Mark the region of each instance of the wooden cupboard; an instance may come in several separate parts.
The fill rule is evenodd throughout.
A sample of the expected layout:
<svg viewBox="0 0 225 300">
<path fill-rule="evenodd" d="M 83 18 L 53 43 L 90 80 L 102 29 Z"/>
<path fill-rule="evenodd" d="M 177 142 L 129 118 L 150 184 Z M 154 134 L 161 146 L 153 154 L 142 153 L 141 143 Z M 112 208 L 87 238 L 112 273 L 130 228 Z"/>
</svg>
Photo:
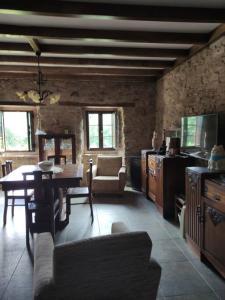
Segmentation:
<svg viewBox="0 0 225 300">
<path fill-rule="evenodd" d="M 206 170 L 201 168 L 195 167 L 191 167 L 186 169 L 185 193 L 186 205 L 186 237 L 188 242 L 199 256 L 200 254 L 201 238 L 200 233 L 201 229 L 200 225 L 201 211 L 201 205 L 202 183 L 202 179 L 204 175 Z"/>
<path fill-rule="evenodd" d="M 192 247 L 202 260 L 207 259 L 219 272 L 225 279 L 225 234 L 224 236 L 225 228 L 225 183 L 220 179 L 221 172 L 216 172 L 210 171 L 206 168 L 198 167 L 191 167 L 186 169 L 186 235 L 187 241 Z"/>
<path fill-rule="evenodd" d="M 147 178 L 147 171 L 148 173 L 147 167 L 148 155 L 151 153 L 156 153 L 152 150 L 148 149 L 143 149 L 145 150 L 141 150 L 141 189 L 143 193 L 148 194 L 147 187 L 148 189 Z"/>
<path fill-rule="evenodd" d="M 157 207 L 162 214 L 164 218 L 174 218 L 175 206 L 175 194 L 184 193 L 185 179 L 185 168 L 190 162 L 189 156 L 179 156 L 171 157 L 163 155 L 148 155 L 148 170 L 147 174 L 148 190 L 148 197 L 154 201 Z"/>
<path fill-rule="evenodd" d="M 225 278 L 225 220 L 225 183 L 218 179 L 214 179 L 208 180 L 208 179 L 204 181 L 204 187 L 202 201 L 202 212 L 203 216 L 202 229 L 202 238 L 201 251 L 203 256 L 214 265 L 214 266 L 221 274 Z"/>
<path fill-rule="evenodd" d="M 67 161 L 70 161 L 75 164 L 76 162 L 76 154 L 75 139 L 75 135 L 73 134 L 46 134 L 44 135 L 40 135 L 38 136 L 39 148 L 39 161 L 41 161 L 46 160 L 49 155 L 53 155 L 56 156 L 56 163 L 58 164 L 60 163 L 59 159 L 57 162 L 57 156 L 61 155 L 65 155 L 67 157 Z"/>
</svg>

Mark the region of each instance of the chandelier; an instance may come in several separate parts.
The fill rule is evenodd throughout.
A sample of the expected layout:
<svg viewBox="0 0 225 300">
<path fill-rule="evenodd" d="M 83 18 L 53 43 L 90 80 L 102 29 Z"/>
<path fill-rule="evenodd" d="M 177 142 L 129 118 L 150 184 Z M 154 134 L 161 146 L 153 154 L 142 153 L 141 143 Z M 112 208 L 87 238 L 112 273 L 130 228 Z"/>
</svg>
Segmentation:
<svg viewBox="0 0 225 300">
<path fill-rule="evenodd" d="M 60 99 L 61 96 L 60 93 L 54 93 L 48 90 L 43 90 L 43 87 L 42 87 L 44 83 L 43 74 L 41 71 L 40 64 L 40 59 L 41 53 L 39 50 L 37 53 L 36 51 L 37 61 L 37 89 L 33 89 L 25 91 L 20 91 L 16 92 L 16 95 L 22 100 L 26 102 L 29 99 L 33 101 L 34 103 L 38 104 L 42 104 L 45 99 L 49 99 L 49 103 L 52 104 L 58 103 Z"/>
</svg>

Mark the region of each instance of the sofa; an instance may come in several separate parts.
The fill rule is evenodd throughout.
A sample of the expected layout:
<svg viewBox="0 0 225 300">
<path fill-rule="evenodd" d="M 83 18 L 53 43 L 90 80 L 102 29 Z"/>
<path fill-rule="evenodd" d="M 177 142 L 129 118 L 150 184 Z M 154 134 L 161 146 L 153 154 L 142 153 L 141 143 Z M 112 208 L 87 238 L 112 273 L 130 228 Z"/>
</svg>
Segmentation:
<svg viewBox="0 0 225 300">
<path fill-rule="evenodd" d="M 122 194 L 124 190 L 126 182 L 126 167 L 123 165 L 121 156 L 98 156 L 96 165 L 93 165 L 92 172 L 93 176 L 92 181 L 92 193 L 95 194 L 112 194 Z M 90 175 L 87 171 L 87 177 Z"/>
<path fill-rule="evenodd" d="M 47 232 L 38 234 L 35 242 L 34 261 L 33 290 L 33 299 L 38 300 L 60 300 L 64 299 L 89 300 L 94 299 L 98 300 L 109 299 L 134 299 L 145 300 L 156 299 L 161 273 L 161 269 L 159 265 L 151 256 L 152 243 L 150 238 L 146 232 L 128 232 L 124 225 L 120 223 L 116 223 L 112 225 L 112 234 L 108 235 L 90 238 L 54 246 L 53 240 L 51 234 Z"/>
</svg>

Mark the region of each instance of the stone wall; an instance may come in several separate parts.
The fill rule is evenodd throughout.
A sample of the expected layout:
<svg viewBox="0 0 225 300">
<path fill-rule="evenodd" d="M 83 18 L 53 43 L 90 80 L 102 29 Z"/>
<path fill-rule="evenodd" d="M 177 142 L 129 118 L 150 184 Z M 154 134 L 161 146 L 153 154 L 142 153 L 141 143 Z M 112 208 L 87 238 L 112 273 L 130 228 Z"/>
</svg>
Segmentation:
<svg viewBox="0 0 225 300">
<path fill-rule="evenodd" d="M 193 115 L 216 112 L 225 110 L 225 37 L 223 37 L 218 40 L 204 49 L 170 72 L 157 82 L 156 111 L 156 130 L 161 136 L 163 129 L 172 130 L 181 127 L 181 117 L 187 115 Z"/>
<path fill-rule="evenodd" d="M 66 101 L 80 103 L 90 103 L 94 106 L 97 103 L 108 104 L 125 102 L 134 103 L 135 107 L 123 107 L 119 108 L 119 117 L 120 121 L 119 132 L 120 139 L 119 144 L 119 148 L 117 153 L 122 154 L 127 158 L 130 156 L 140 154 L 140 149 L 151 147 L 151 139 L 155 124 L 155 82 L 150 80 L 148 81 L 139 79 L 138 81 L 121 79 L 113 80 L 73 80 L 70 79 L 66 80 L 60 80 L 48 81 L 44 89 L 60 92 L 62 96 L 60 101 Z M 76 135 L 76 144 L 78 161 L 86 161 L 90 156 L 90 152 L 86 151 L 84 139 L 84 117 L 85 107 L 81 106 L 63 106 L 57 104 L 53 105 L 47 105 L 40 108 L 42 128 L 47 132 L 52 132 L 57 133 L 64 132 L 65 128 Z M 31 89 L 33 84 L 33 80 L 23 79 L 0 79 L 0 109 L 1 107 L 1 101 L 18 101 L 15 92 L 21 90 Z M 26 157 L 24 157 L 24 163 L 26 163 Z M 36 107 L 34 111 L 36 115 Z"/>
</svg>

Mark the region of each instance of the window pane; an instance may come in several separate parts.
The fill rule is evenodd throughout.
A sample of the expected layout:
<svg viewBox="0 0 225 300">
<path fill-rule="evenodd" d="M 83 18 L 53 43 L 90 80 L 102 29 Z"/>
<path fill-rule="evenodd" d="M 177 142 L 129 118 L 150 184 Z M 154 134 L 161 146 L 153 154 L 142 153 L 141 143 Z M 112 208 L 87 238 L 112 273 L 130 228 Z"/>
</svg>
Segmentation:
<svg viewBox="0 0 225 300">
<path fill-rule="evenodd" d="M 103 142 L 103 148 L 112 148 L 113 147 L 112 144 L 112 136 L 105 136 Z"/>
<path fill-rule="evenodd" d="M 90 136 L 89 139 L 89 148 L 99 148 L 99 137 L 97 136 Z"/>
<path fill-rule="evenodd" d="M 99 148 L 99 117 L 97 113 L 89 113 L 88 115 L 89 133 L 89 148 Z"/>
<path fill-rule="evenodd" d="M 89 126 L 92 125 L 98 125 L 99 123 L 98 114 L 91 113 L 88 115 L 89 121 Z"/>
<path fill-rule="evenodd" d="M 115 148 L 115 113 L 106 113 L 108 114 L 103 114 L 103 148 Z"/>
<path fill-rule="evenodd" d="M 4 144 L 3 129 L 3 112 L 0 112 L 0 150 L 1 152 L 4 151 Z"/>
<path fill-rule="evenodd" d="M 112 125 L 112 113 L 106 113 L 108 114 L 103 114 L 103 125 Z"/>
<path fill-rule="evenodd" d="M 4 112 L 4 116 L 5 138 L 6 150 L 17 151 L 27 151 L 29 150 L 28 143 L 28 135 L 27 120 L 27 116 L 26 112 Z"/>
</svg>

